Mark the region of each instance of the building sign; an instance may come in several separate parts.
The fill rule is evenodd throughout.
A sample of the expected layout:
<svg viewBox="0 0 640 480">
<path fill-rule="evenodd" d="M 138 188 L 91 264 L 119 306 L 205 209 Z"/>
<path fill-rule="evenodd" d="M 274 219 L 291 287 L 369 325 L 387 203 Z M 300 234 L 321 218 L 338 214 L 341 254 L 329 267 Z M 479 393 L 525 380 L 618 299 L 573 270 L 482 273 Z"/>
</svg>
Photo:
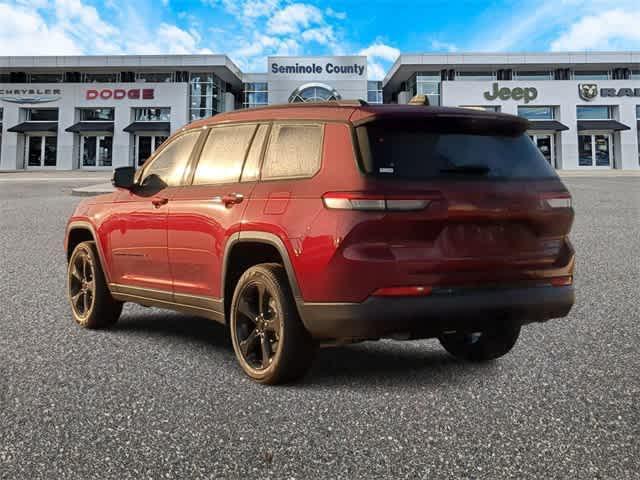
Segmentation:
<svg viewBox="0 0 640 480">
<path fill-rule="evenodd" d="M 640 88 L 601 88 L 599 91 L 601 97 L 640 97 Z M 592 100 L 598 96 L 598 88 L 597 84 L 579 84 L 578 87 L 580 98 L 587 101 Z"/>
<path fill-rule="evenodd" d="M 504 87 L 500 88 L 498 83 L 496 81 L 492 86 L 492 90 L 484 92 L 484 98 L 490 101 L 498 99 L 501 100 L 513 100 L 517 101 L 522 100 L 526 104 L 538 97 L 538 92 L 536 88 L 532 87 L 516 87 L 512 88 Z"/>
<path fill-rule="evenodd" d="M 12 89 L 0 89 L 0 100 L 6 102 L 24 104 L 32 104 L 52 102 L 60 99 L 62 95 L 61 89 L 33 88 L 14 88 Z"/>
<path fill-rule="evenodd" d="M 355 63 L 348 65 L 342 65 L 329 62 L 322 64 L 313 63 L 305 64 L 296 63 L 292 65 L 283 65 L 273 62 L 270 66 L 270 72 L 273 74 L 280 74 L 289 75 L 296 74 L 319 75 L 325 74 L 332 75 L 351 75 L 364 76 L 366 65 Z"/>
<path fill-rule="evenodd" d="M 114 89 L 107 88 L 99 90 L 93 89 L 86 90 L 85 100 L 97 100 L 95 99 L 108 100 L 112 99 L 119 100 L 125 99 L 136 100 L 142 99 L 145 100 L 150 100 L 155 98 L 154 95 L 155 93 L 153 88 L 139 89 L 140 88 L 128 89 Z"/>
</svg>

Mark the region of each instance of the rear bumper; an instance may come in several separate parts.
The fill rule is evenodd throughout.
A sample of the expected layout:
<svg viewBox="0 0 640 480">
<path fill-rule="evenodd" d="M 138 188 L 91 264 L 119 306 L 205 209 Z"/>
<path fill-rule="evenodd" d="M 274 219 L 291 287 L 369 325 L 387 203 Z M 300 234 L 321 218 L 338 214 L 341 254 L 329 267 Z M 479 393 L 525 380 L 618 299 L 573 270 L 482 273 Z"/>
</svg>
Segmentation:
<svg viewBox="0 0 640 480">
<path fill-rule="evenodd" d="M 361 303 L 298 303 L 298 308 L 305 326 L 315 339 L 378 338 L 395 334 L 408 333 L 414 338 L 424 338 L 436 336 L 444 331 L 479 328 L 499 318 L 510 318 L 521 323 L 541 322 L 549 319 L 563 317 L 568 314 L 574 303 L 574 286 L 557 287 L 545 286 L 543 287 L 487 289 L 466 289 L 460 292 L 417 297 L 390 298 L 386 297 L 371 297 Z"/>
</svg>

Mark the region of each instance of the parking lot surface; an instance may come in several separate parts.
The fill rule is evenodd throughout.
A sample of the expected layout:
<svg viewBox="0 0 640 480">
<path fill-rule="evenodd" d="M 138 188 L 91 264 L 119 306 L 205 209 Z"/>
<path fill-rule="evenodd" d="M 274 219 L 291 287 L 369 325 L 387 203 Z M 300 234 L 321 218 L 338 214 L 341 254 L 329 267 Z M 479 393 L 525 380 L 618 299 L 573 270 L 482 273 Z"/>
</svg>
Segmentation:
<svg viewBox="0 0 640 480">
<path fill-rule="evenodd" d="M 65 222 L 80 198 L 69 196 L 71 188 L 82 184 L 82 178 L 67 181 L 0 183 L 0 479 L 174 478 L 474 478 L 601 478 L 632 479 L 640 476 L 640 178 L 567 178 L 577 213 L 572 237 L 577 253 L 577 304 L 567 319 L 524 327 L 519 343 L 508 356 L 487 365 L 466 365 L 448 356 L 435 340 L 412 342 L 383 341 L 321 350 L 309 375 L 299 384 L 282 387 L 261 387 L 242 375 L 219 324 L 161 310 L 127 305 L 119 324 L 107 331 L 83 331 L 72 322 L 65 296 L 65 260 L 62 244 Z"/>
</svg>

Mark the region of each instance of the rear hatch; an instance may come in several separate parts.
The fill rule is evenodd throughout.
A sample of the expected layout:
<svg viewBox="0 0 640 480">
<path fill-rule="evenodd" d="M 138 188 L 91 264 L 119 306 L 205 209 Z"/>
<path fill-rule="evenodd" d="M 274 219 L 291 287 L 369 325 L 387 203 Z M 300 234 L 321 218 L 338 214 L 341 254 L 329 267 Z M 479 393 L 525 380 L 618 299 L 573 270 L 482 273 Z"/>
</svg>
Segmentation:
<svg viewBox="0 0 640 480">
<path fill-rule="evenodd" d="M 532 269 L 551 268 L 559 262 L 567 247 L 565 239 L 571 229 L 573 214 L 569 193 L 554 171 L 525 133 L 526 122 L 503 115 L 494 117 L 435 118 L 418 121 L 373 121 L 355 128 L 363 168 L 366 173 L 365 187 L 359 192 L 350 192 L 352 209 L 385 210 L 385 215 L 371 216 L 353 229 L 343 243 L 346 255 L 358 255 L 357 251 L 379 252 L 383 250 L 396 262 L 395 281 L 400 282 L 403 272 L 413 278 L 417 275 L 450 272 L 454 277 L 464 272 L 484 272 L 479 278 L 514 278 L 513 272 L 525 272 Z"/>
</svg>

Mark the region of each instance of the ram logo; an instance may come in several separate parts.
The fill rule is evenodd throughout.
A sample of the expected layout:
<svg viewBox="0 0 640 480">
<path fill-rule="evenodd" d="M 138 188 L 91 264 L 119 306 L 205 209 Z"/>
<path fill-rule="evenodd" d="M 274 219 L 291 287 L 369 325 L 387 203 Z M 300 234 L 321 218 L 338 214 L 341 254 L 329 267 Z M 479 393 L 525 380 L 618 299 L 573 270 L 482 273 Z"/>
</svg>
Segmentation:
<svg viewBox="0 0 640 480">
<path fill-rule="evenodd" d="M 579 96 L 584 100 L 589 101 L 593 99 L 597 96 L 598 92 L 598 88 L 596 84 L 579 84 Z"/>
</svg>

